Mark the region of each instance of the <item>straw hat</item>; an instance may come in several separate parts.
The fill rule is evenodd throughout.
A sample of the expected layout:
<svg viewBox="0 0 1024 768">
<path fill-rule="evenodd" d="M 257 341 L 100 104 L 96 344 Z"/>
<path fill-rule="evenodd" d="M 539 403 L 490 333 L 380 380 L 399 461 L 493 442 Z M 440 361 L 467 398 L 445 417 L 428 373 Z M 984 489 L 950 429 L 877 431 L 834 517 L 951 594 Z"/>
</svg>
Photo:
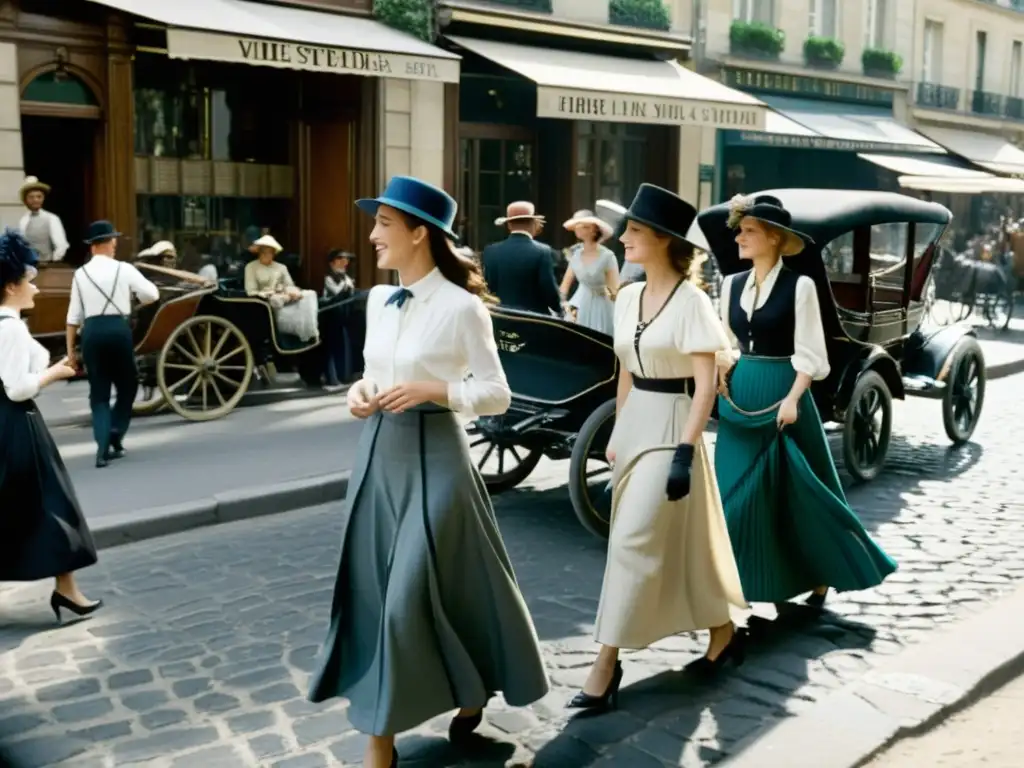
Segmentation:
<svg viewBox="0 0 1024 768">
<path fill-rule="evenodd" d="M 45 194 L 49 194 L 51 190 L 50 186 L 42 182 L 35 176 L 27 176 L 19 189 L 19 196 L 24 204 L 26 196 L 29 192 L 38 190 Z"/>
<path fill-rule="evenodd" d="M 544 216 L 536 214 L 534 203 L 527 201 L 517 201 L 507 205 L 506 215 L 495 219 L 495 225 L 500 227 L 511 221 L 528 220 L 534 220 L 542 222 L 546 221 Z"/>
<path fill-rule="evenodd" d="M 729 201 L 730 214 L 726 225 L 731 229 L 738 229 L 743 218 L 749 217 L 770 225 L 781 232 L 784 237 L 779 250 L 782 256 L 795 256 L 802 252 L 813 239 L 809 236 L 792 228 L 792 216 L 779 199 L 769 195 L 746 196 L 736 195 Z"/>
<path fill-rule="evenodd" d="M 171 241 L 163 240 L 155 243 L 148 248 L 142 251 L 137 255 L 141 258 L 160 256 L 168 253 L 172 253 L 176 255 L 176 247 Z"/>
<path fill-rule="evenodd" d="M 592 225 L 598 228 L 599 234 L 599 242 L 604 242 L 613 236 L 613 228 L 606 222 L 591 211 L 586 209 L 582 209 L 573 214 L 573 216 L 563 224 L 564 228 L 569 231 L 574 231 L 576 227 L 582 224 Z"/>
<path fill-rule="evenodd" d="M 254 253 L 263 247 L 271 248 L 276 255 L 284 249 L 272 235 L 266 234 L 257 239 L 250 245 L 249 250 Z"/>
</svg>

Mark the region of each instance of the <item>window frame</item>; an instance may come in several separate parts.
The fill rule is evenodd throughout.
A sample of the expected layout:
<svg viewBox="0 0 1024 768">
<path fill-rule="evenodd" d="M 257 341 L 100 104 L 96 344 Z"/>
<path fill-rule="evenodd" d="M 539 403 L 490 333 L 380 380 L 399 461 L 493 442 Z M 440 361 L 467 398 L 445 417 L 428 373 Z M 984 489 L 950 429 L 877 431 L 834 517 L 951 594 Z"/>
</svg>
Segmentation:
<svg viewBox="0 0 1024 768">
<path fill-rule="evenodd" d="M 835 39 L 840 39 L 840 13 L 841 3 L 837 0 L 809 0 L 809 17 L 808 22 L 809 34 L 813 36 Z M 832 16 L 833 24 L 831 30 L 822 29 L 822 20 L 825 16 L 825 3 L 830 3 L 832 7 Z"/>
</svg>

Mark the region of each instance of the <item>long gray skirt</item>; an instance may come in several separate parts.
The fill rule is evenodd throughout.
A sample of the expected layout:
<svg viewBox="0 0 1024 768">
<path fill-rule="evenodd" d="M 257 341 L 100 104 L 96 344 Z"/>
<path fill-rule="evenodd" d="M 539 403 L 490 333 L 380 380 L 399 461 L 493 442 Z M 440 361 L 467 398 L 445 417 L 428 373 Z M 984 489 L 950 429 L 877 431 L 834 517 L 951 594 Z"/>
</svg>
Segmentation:
<svg viewBox="0 0 1024 768">
<path fill-rule="evenodd" d="M 451 412 L 428 408 L 397 415 L 378 413 L 369 419 L 362 434 L 350 483 L 342 539 L 342 553 L 334 594 L 330 627 L 310 689 L 311 702 L 340 696 L 349 699 L 348 719 L 357 730 L 376 736 L 403 732 L 451 709 L 483 707 L 492 693 L 501 691 L 509 705 L 524 706 L 543 697 L 549 689 L 535 629 L 518 587 L 484 484 L 469 456 L 464 430 Z"/>
</svg>

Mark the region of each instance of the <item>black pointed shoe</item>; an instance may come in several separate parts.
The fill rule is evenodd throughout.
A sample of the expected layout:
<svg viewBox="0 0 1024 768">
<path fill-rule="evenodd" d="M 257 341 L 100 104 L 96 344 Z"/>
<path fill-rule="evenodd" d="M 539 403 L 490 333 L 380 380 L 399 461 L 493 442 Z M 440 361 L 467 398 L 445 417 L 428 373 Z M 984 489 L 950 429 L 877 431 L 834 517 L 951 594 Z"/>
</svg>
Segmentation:
<svg viewBox="0 0 1024 768">
<path fill-rule="evenodd" d="M 457 716 L 453 718 L 450 724 L 448 733 L 450 742 L 455 743 L 465 742 L 481 724 L 483 719 L 483 709 L 481 711 L 471 716 Z"/>
<path fill-rule="evenodd" d="M 826 588 L 823 592 L 813 592 L 804 600 L 805 604 L 813 608 L 819 609 L 823 609 L 830 589 Z"/>
<path fill-rule="evenodd" d="M 713 661 L 705 655 L 687 665 L 685 669 L 687 673 L 694 674 L 704 678 L 710 678 L 718 675 L 730 660 L 738 667 L 744 663 L 746 655 L 747 644 L 749 637 L 746 628 L 736 628 L 729 643 Z"/>
<path fill-rule="evenodd" d="M 84 617 L 90 615 L 102 607 L 103 601 L 99 600 L 88 605 L 81 605 L 74 602 L 62 594 L 55 591 L 51 595 L 50 606 L 53 611 L 58 622 L 61 622 L 61 609 L 68 611 L 78 617 Z"/>
<path fill-rule="evenodd" d="M 578 692 L 567 704 L 567 708 L 572 709 L 599 711 L 605 711 L 617 708 L 620 688 L 623 676 L 623 668 L 620 661 L 616 661 L 612 679 L 603 694 L 598 696 L 588 694 L 583 691 Z"/>
</svg>

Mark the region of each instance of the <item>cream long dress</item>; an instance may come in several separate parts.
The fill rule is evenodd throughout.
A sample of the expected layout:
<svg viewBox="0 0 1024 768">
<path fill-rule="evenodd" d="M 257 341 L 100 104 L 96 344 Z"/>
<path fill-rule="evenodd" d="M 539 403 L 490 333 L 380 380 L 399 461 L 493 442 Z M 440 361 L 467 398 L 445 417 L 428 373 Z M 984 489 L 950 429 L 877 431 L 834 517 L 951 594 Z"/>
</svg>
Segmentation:
<svg viewBox="0 0 1024 768">
<path fill-rule="evenodd" d="M 595 630 L 598 643 L 620 648 L 640 649 L 676 633 L 725 625 L 730 619 L 730 605 L 746 607 L 714 473 L 702 437 L 695 446 L 690 494 L 677 502 L 667 501 L 666 484 L 673 453 L 685 427 L 693 400 L 687 395 L 644 391 L 633 388 L 619 413 L 609 445 L 616 455 L 613 477 L 613 508 L 607 562 Z M 728 339 L 707 295 L 691 282 L 682 283 L 637 338 L 640 302 L 645 283 L 632 284 L 621 290 L 615 303 L 614 347 L 621 364 L 634 376 L 663 379 L 693 377 L 692 353 L 713 353 L 730 348 Z"/>
</svg>

